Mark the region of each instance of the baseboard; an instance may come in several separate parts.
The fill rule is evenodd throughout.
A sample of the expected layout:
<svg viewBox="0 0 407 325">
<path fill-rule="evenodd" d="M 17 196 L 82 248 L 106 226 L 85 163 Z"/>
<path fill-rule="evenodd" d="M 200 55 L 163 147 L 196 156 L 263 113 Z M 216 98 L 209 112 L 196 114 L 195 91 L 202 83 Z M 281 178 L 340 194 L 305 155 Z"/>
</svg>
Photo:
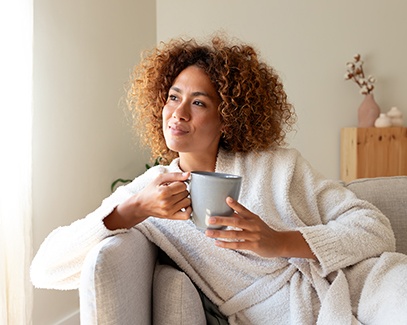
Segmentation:
<svg viewBox="0 0 407 325">
<path fill-rule="evenodd" d="M 80 314 L 78 309 L 77 311 L 76 311 L 70 315 L 69 315 L 63 319 L 57 322 L 55 325 L 80 325 Z"/>
</svg>

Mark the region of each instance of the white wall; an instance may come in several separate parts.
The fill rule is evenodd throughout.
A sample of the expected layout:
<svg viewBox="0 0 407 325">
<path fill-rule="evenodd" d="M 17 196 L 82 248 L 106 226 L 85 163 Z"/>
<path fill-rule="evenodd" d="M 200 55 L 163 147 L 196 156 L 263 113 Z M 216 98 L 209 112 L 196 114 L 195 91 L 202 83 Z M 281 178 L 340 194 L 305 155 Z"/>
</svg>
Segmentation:
<svg viewBox="0 0 407 325">
<path fill-rule="evenodd" d="M 114 1 L 82 0 L 59 1 L 49 0 L 35 0 L 34 5 L 34 78 L 33 201 L 34 253 L 49 232 L 56 227 L 68 224 L 92 211 L 110 192 L 110 182 L 119 177 L 133 177 L 144 170 L 148 157 L 147 153 L 138 150 L 122 110 L 118 103 L 124 92 L 123 88 L 132 66 L 139 61 L 140 51 L 153 46 L 156 42 L 155 2 L 148 0 L 118 0 Z M 34 294 L 34 325 L 56 324 L 60 320 L 73 313 L 78 307 L 78 293 L 74 291 L 36 290 Z"/>
<path fill-rule="evenodd" d="M 256 46 L 265 60 L 277 69 L 284 81 L 289 98 L 295 106 L 299 118 L 297 134 L 291 134 L 291 145 L 299 149 L 310 162 L 327 177 L 339 178 L 339 162 L 340 128 L 357 125 L 357 109 L 363 98 L 355 84 L 343 79 L 346 69 L 345 64 L 358 52 L 363 56 L 366 73 L 374 75 L 377 79 L 374 95 L 383 112 L 387 112 L 391 106 L 398 106 L 405 116 L 405 126 L 407 122 L 407 44 L 406 40 L 407 20 L 404 15 L 407 10 L 407 2 L 400 0 L 347 0 L 337 1 L 315 0 L 308 1 L 300 0 L 283 1 L 279 0 L 205 0 L 179 0 L 175 1 L 157 0 L 157 40 L 159 41 L 182 35 L 198 37 L 210 34 L 218 29 L 223 29 L 231 35 Z"/>
</svg>

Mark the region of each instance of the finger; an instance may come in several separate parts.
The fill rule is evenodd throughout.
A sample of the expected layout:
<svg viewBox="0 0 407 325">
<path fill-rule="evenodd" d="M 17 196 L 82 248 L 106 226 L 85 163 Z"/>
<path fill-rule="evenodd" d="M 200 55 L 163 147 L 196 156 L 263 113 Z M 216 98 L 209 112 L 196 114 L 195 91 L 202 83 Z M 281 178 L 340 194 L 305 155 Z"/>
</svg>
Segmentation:
<svg viewBox="0 0 407 325">
<path fill-rule="evenodd" d="M 224 239 L 242 241 L 257 242 L 262 239 L 261 238 L 261 234 L 254 232 L 241 229 L 237 229 L 232 230 L 228 229 L 227 230 L 217 229 L 207 229 L 205 232 L 206 236 L 211 238 Z"/>
<path fill-rule="evenodd" d="M 180 173 L 178 172 L 176 173 L 167 173 L 159 174 L 156 178 L 156 183 L 159 185 L 168 185 L 174 182 L 183 182 L 187 180 L 189 178 L 190 174 L 189 172 Z"/>
<path fill-rule="evenodd" d="M 210 225 L 223 226 L 227 226 L 237 228 L 246 229 L 248 225 L 248 222 L 240 215 L 236 213 L 232 214 L 234 215 L 228 216 L 213 216 L 208 219 L 208 221 Z"/>
<path fill-rule="evenodd" d="M 190 194 L 187 190 L 187 185 L 182 181 L 175 181 L 170 183 L 168 182 L 161 183 L 157 188 L 160 193 L 164 196 L 172 196 L 180 194 L 184 196 L 188 196 Z"/>
<path fill-rule="evenodd" d="M 249 232 L 242 231 L 236 230 L 221 230 L 207 229 L 205 232 L 206 236 L 212 238 L 218 238 L 241 241 L 242 240 L 250 240 L 251 238 L 250 239 L 251 236 Z"/>
<path fill-rule="evenodd" d="M 190 198 L 186 197 L 174 204 L 173 212 L 174 210 L 175 212 L 173 213 L 175 213 L 184 209 L 184 210 L 188 208 L 193 209 L 189 206 L 191 205 L 191 201 Z"/>
<path fill-rule="evenodd" d="M 230 197 L 227 197 L 226 202 L 229 206 L 230 207 L 240 215 L 243 217 L 248 216 L 246 215 L 251 214 L 249 210 L 237 201 Z"/>
<path fill-rule="evenodd" d="M 172 215 L 171 219 L 176 220 L 186 220 L 190 219 L 190 214 L 191 216 L 192 211 L 191 207 L 188 207 L 184 209 L 178 211 Z"/>
<path fill-rule="evenodd" d="M 178 202 L 184 199 L 189 197 L 189 192 L 185 189 L 184 189 L 180 192 L 174 193 L 171 198 L 170 200 L 174 203 Z M 189 201 L 190 203 L 190 200 Z"/>
<path fill-rule="evenodd" d="M 156 214 L 160 216 L 171 216 L 178 211 L 187 207 L 190 206 L 191 202 L 187 191 L 174 195 L 168 195 L 168 190 L 162 190 L 160 195 L 157 196 L 155 204 L 156 208 Z"/>
<path fill-rule="evenodd" d="M 244 241 L 231 241 L 233 242 L 227 241 L 217 240 L 216 242 L 215 240 L 215 245 L 222 248 L 236 250 L 252 250 L 252 245 L 250 242 Z"/>
<path fill-rule="evenodd" d="M 209 224 L 219 226 L 238 228 L 239 229 L 252 232 L 258 232 L 261 228 L 263 224 L 260 218 L 256 215 L 248 211 L 246 218 L 236 212 L 232 217 L 226 217 L 218 216 L 210 217 L 208 220 Z"/>
</svg>

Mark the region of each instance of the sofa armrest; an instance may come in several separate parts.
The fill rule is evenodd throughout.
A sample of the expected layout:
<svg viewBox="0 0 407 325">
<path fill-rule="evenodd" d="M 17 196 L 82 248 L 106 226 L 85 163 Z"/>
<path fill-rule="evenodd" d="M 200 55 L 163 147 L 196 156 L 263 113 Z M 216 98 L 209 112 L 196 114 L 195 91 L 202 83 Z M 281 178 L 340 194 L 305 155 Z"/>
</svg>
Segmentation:
<svg viewBox="0 0 407 325">
<path fill-rule="evenodd" d="M 383 212 L 389 219 L 395 235 L 396 241 L 396 251 L 407 255 L 407 176 L 393 176 L 391 177 L 382 177 L 358 179 L 346 184 L 346 187 L 353 191 L 358 197 L 371 203 Z"/>
<path fill-rule="evenodd" d="M 157 257 L 157 247 L 152 243 L 140 232 L 136 229 L 132 229 L 128 232 L 107 238 L 89 252 L 85 260 L 81 276 L 79 292 L 80 296 L 80 312 L 81 324 L 96 324 L 100 325 L 115 324 L 125 325 L 130 324 L 151 324 L 152 281 Z"/>
</svg>

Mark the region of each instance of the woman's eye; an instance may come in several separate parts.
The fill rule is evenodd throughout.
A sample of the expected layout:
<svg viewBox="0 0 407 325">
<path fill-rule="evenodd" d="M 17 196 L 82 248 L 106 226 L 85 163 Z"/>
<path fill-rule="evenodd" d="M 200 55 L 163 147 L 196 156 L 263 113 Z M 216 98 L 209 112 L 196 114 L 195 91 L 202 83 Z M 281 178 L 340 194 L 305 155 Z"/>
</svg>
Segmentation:
<svg viewBox="0 0 407 325">
<path fill-rule="evenodd" d="M 195 100 L 193 103 L 195 105 L 200 106 L 204 106 L 204 103 L 200 101 Z"/>
<path fill-rule="evenodd" d="M 174 101 L 178 99 L 177 98 L 175 95 L 169 95 L 168 98 L 168 100 Z"/>
</svg>

